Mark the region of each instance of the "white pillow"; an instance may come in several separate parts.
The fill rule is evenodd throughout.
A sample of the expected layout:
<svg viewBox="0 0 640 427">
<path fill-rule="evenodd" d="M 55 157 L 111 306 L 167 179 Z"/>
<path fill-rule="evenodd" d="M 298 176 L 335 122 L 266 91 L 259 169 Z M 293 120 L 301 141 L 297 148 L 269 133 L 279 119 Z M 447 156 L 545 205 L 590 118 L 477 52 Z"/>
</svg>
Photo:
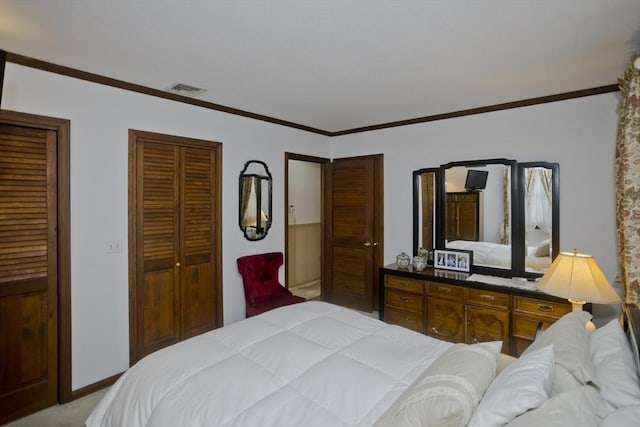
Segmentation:
<svg viewBox="0 0 640 427">
<path fill-rule="evenodd" d="M 638 425 L 640 418 L 640 406 L 629 406 L 625 407 L 621 407 L 610 414 L 600 423 L 600 427 L 634 427 Z"/>
<path fill-rule="evenodd" d="M 550 241 L 548 240 L 544 240 L 537 245 L 534 250 L 534 256 L 539 257 L 546 257 L 550 256 Z"/>
<path fill-rule="evenodd" d="M 407 426 L 431 426 L 462 427 L 466 426 L 482 395 L 495 376 L 497 365 L 497 356 L 502 346 L 502 342 L 490 342 L 471 345 L 457 344 L 451 347 L 432 364 L 425 371 L 394 403 L 375 424 L 379 427 L 384 426 L 402 427 Z"/>
<path fill-rule="evenodd" d="M 505 368 L 490 385 L 478 406 L 468 425 L 470 427 L 497 427 L 502 426 L 529 409 L 536 408 L 548 398 L 552 386 L 554 370 L 554 353 L 551 345 L 526 354 Z"/>
<path fill-rule="evenodd" d="M 555 356 L 555 368 L 554 381 L 551 394 L 555 395 L 590 383 L 597 384 L 595 372 L 589 352 L 589 337 L 584 325 L 592 318 L 590 313 L 583 311 L 567 313 L 541 333 L 523 354 L 548 346 L 553 345 Z"/>
<path fill-rule="evenodd" d="M 539 407 L 523 414 L 516 418 L 505 426 L 510 427 L 565 427 L 569 426 L 594 427 L 598 426 L 598 421 L 595 415 L 595 409 L 598 405 L 599 395 L 598 391 L 593 387 L 589 385 L 585 385 L 567 392 L 562 393 L 552 397 L 546 401 Z M 622 427 L 621 424 L 615 427 Z"/>
<path fill-rule="evenodd" d="M 612 320 L 592 333 L 590 337 L 590 353 L 598 382 L 602 399 L 597 410 L 598 417 L 602 419 L 620 407 L 631 406 L 640 406 L 640 384 L 637 375 L 633 375 L 636 370 L 634 358 L 628 339 L 617 320 Z"/>
</svg>

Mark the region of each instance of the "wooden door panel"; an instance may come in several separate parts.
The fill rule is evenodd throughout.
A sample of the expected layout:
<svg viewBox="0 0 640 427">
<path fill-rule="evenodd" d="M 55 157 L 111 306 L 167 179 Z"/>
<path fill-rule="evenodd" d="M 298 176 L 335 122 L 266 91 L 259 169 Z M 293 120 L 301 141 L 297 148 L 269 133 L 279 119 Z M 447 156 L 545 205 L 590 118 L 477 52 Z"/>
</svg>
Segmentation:
<svg viewBox="0 0 640 427">
<path fill-rule="evenodd" d="M 201 264 L 190 263 L 185 269 L 181 281 L 182 302 L 181 315 L 181 327 L 182 331 L 181 336 L 184 339 L 194 336 L 211 329 L 214 327 L 213 290 L 211 285 L 213 278 L 211 271 L 211 261 Z"/>
<path fill-rule="evenodd" d="M 428 335 L 437 338 L 452 342 L 462 342 L 464 335 L 464 304 L 456 302 L 434 298 L 427 298 L 427 305 L 426 327 Z"/>
<path fill-rule="evenodd" d="M 55 132 L 15 126 L 0 125 L 0 423 L 16 417 L 54 404 L 57 400 L 57 318 L 57 165 L 56 161 L 57 141 Z"/>
<path fill-rule="evenodd" d="M 138 146 L 139 169 L 138 204 L 141 208 L 139 219 L 137 244 L 141 247 L 142 254 L 139 274 L 143 281 L 137 292 L 139 304 L 137 308 L 138 312 L 138 348 L 139 358 L 165 346 L 179 341 L 179 329 L 176 316 L 179 306 L 178 273 L 176 264 L 178 260 L 178 190 L 177 186 L 178 150 L 172 146 L 150 142 L 145 142 Z"/>
<path fill-rule="evenodd" d="M 214 213 L 215 151 L 186 147 L 181 152 L 181 187 L 180 196 L 182 235 L 181 247 L 183 272 L 181 276 L 182 295 L 181 302 L 181 339 L 187 338 L 214 328 L 214 265 L 212 255 L 215 251 L 214 244 L 214 236 L 215 220 Z"/>
<path fill-rule="evenodd" d="M 168 270 L 156 270 L 145 274 L 143 293 L 142 320 L 141 325 L 143 332 L 142 336 L 143 356 L 160 348 L 178 341 L 179 333 L 176 314 L 179 298 L 177 287 L 177 282 L 174 277 L 175 273 L 173 267 Z"/>
<path fill-rule="evenodd" d="M 374 245 L 376 235 L 375 176 L 375 160 L 370 158 L 356 158 L 354 159 L 338 159 L 333 162 L 331 170 L 331 211 L 329 255 L 329 275 L 326 288 L 326 299 L 332 302 L 365 311 L 373 311 L 374 271 L 374 251 L 378 250 Z"/>
<path fill-rule="evenodd" d="M 467 325 L 466 342 L 470 344 L 479 342 L 496 341 L 503 341 L 502 352 L 509 352 L 509 312 L 473 306 L 467 306 L 466 311 Z"/>
</svg>

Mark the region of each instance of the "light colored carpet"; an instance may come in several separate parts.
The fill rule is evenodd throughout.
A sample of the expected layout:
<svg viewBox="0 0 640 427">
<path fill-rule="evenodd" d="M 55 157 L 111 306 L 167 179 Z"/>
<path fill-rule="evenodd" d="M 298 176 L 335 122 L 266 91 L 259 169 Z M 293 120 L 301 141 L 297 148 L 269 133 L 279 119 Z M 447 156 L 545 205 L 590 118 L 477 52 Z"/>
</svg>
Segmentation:
<svg viewBox="0 0 640 427">
<path fill-rule="evenodd" d="M 297 296 L 303 297 L 308 300 L 310 300 L 321 296 L 321 290 L 320 281 L 312 281 L 314 282 L 307 283 L 297 286 L 288 288 L 292 293 Z"/>
<path fill-rule="evenodd" d="M 105 389 L 98 391 L 66 404 L 53 406 L 5 425 L 5 427 L 84 427 L 84 423 L 93 409 L 109 388 Z"/>
</svg>

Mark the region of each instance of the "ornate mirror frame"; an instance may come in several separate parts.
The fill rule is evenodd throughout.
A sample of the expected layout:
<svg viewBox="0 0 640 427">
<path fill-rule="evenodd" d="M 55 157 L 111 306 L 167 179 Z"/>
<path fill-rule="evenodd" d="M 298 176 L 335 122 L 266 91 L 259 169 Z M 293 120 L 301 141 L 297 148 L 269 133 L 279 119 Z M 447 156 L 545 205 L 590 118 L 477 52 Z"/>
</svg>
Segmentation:
<svg viewBox="0 0 640 427">
<path fill-rule="evenodd" d="M 244 167 L 239 176 L 239 226 L 245 238 L 250 241 L 255 241 L 264 239 L 267 235 L 272 223 L 272 177 L 267 166 L 264 162 L 257 160 L 250 160 L 245 163 Z"/>
</svg>

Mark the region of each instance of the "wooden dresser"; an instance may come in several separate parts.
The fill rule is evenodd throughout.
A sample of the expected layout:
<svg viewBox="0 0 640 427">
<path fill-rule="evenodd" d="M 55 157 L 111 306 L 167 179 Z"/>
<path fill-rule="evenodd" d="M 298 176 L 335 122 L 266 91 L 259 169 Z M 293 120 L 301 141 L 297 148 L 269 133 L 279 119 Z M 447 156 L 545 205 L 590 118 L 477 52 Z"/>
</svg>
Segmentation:
<svg viewBox="0 0 640 427">
<path fill-rule="evenodd" d="M 500 340 L 504 343 L 502 351 L 518 357 L 534 339 L 538 323 L 542 322 L 545 328 L 571 310 L 570 302 L 533 290 L 467 281 L 468 274 L 429 268 L 417 273 L 410 268 L 401 270 L 394 264 L 380 268 L 381 293 L 380 298 L 380 320 L 399 325 L 442 340 L 471 343 Z"/>
</svg>

